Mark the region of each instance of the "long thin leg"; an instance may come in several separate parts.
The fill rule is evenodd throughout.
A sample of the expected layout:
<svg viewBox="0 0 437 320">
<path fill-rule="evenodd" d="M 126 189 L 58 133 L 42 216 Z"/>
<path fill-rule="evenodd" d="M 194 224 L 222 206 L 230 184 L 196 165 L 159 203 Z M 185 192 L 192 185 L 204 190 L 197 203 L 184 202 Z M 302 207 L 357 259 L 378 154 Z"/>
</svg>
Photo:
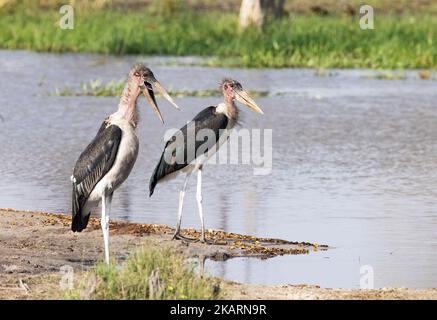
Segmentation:
<svg viewBox="0 0 437 320">
<path fill-rule="evenodd" d="M 204 243 L 206 242 L 205 236 L 204 221 L 203 211 L 202 204 L 203 197 L 202 196 L 202 168 L 199 168 L 198 172 L 197 187 L 197 191 L 196 198 L 198 206 L 200 220 L 201 222 L 201 234 L 200 241 Z"/>
<path fill-rule="evenodd" d="M 186 175 L 183 187 L 179 194 L 179 201 L 178 216 L 178 220 L 174 235 L 173 234 L 173 239 L 177 239 L 181 238 L 180 231 L 182 216 L 183 205 L 185 193 L 190 175 L 191 175 L 191 173 L 187 173 L 187 175 Z"/>
<path fill-rule="evenodd" d="M 112 195 L 105 195 L 105 193 L 102 197 L 102 211 L 101 224 L 103 235 L 104 241 L 105 257 L 105 261 L 108 265 L 109 263 L 109 226 L 110 212 L 112 199 Z"/>
</svg>

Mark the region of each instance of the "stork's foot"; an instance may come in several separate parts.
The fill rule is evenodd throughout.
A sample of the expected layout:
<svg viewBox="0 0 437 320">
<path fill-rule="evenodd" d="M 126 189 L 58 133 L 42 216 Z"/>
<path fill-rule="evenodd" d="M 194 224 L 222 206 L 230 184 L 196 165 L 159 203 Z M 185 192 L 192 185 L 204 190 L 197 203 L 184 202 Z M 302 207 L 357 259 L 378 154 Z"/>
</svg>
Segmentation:
<svg viewBox="0 0 437 320">
<path fill-rule="evenodd" d="M 172 240 L 179 240 L 191 242 L 196 242 L 199 240 L 197 239 L 186 237 L 182 235 L 178 232 L 173 235 Z"/>
<path fill-rule="evenodd" d="M 215 241 L 212 239 L 209 240 L 204 237 L 202 238 L 201 236 L 199 239 L 199 243 L 200 242 L 204 244 L 212 245 L 215 244 Z"/>
<path fill-rule="evenodd" d="M 180 233 L 180 223 L 178 223 L 175 229 L 175 231 L 173 235 L 172 240 L 181 240 L 182 236 L 183 237 Z"/>
<path fill-rule="evenodd" d="M 180 233 L 180 230 L 176 229 L 176 230 L 172 237 L 172 240 L 178 240 L 195 243 L 198 242 L 205 244 L 214 244 L 214 241 L 212 240 L 207 240 L 204 234 L 202 235 L 198 238 L 192 238 L 184 236 Z"/>
<path fill-rule="evenodd" d="M 199 242 L 205 244 L 214 244 L 214 241 L 212 240 L 208 240 L 204 237 L 206 236 L 200 236 L 200 237 L 196 239 L 192 239 L 196 241 L 194 242 Z"/>
</svg>

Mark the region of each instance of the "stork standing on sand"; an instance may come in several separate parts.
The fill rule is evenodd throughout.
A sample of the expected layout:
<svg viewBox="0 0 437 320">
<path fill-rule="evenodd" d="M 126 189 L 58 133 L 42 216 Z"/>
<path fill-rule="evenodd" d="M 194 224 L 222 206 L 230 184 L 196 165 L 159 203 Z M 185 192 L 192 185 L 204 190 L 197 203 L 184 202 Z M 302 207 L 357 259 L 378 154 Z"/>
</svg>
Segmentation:
<svg viewBox="0 0 437 320">
<path fill-rule="evenodd" d="M 206 108 L 194 117 L 194 119 L 178 131 L 167 141 L 163 152 L 150 180 L 149 189 L 151 197 L 158 182 L 172 178 L 181 171 L 186 173 L 184 184 L 179 196 L 178 220 L 173 239 L 187 239 L 180 234 L 183 203 L 186 189 L 189 178 L 192 173 L 197 171 L 197 194 L 196 196 L 201 224 L 201 232 L 200 241 L 205 242 L 205 234 L 202 204 L 202 169 L 204 164 L 218 149 L 228 138 L 233 127 L 238 120 L 239 111 L 235 103 L 235 100 L 262 114 L 263 112 L 249 95 L 242 87 L 240 83 L 231 79 L 225 79 L 220 86 L 224 96 L 224 102 L 217 105 Z M 198 134 L 207 138 L 202 140 L 197 137 Z"/>
<path fill-rule="evenodd" d="M 103 233 L 105 254 L 105 261 L 109 264 L 109 225 L 110 211 L 113 193 L 126 179 L 129 175 L 138 155 L 139 144 L 135 129 L 138 123 L 137 98 L 143 93 L 162 122 L 163 118 L 157 105 L 153 89 L 154 86 L 174 107 L 178 107 L 162 86 L 156 79 L 151 70 L 142 64 L 136 64 L 131 70 L 128 76 L 127 82 L 121 95 L 118 110 L 104 120 L 96 136 L 80 156 L 76 163 L 71 177 L 72 183 L 72 231 L 80 232 L 87 227 L 91 211 L 101 202 L 102 206 L 101 225 Z"/>
</svg>

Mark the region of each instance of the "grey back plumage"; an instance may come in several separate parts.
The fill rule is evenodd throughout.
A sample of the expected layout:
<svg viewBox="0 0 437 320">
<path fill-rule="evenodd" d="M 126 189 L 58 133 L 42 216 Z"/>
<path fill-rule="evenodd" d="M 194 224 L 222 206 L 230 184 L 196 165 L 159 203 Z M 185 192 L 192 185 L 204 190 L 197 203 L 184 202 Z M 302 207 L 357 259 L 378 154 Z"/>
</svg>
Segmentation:
<svg viewBox="0 0 437 320">
<path fill-rule="evenodd" d="M 228 119 L 224 114 L 216 112 L 216 107 L 212 106 L 203 110 L 195 116 L 193 120 L 188 123 L 173 135 L 166 143 L 164 150 L 158 163 L 151 177 L 149 185 L 150 196 L 153 194 L 156 184 L 165 177 L 184 168 L 201 155 L 207 152 L 216 145 L 224 129 L 226 129 L 228 124 Z M 193 139 L 202 129 L 208 129 L 213 131 L 216 138 L 211 140 L 206 137 L 202 140 Z M 193 149 L 196 152 L 188 152 Z M 183 154 L 183 159 L 181 158 Z"/>
<path fill-rule="evenodd" d="M 107 126 L 106 120 L 95 137 L 80 156 L 74 168 L 73 174 L 72 203 L 72 230 L 79 232 L 86 228 L 90 213 L 86 212 L 81 212 L 88 198 L 96 185 L 106 174 L 111 168 L 115 160 L 122 135 L 122 131 L 118 126 L 114 125 Z"/>
</svg>

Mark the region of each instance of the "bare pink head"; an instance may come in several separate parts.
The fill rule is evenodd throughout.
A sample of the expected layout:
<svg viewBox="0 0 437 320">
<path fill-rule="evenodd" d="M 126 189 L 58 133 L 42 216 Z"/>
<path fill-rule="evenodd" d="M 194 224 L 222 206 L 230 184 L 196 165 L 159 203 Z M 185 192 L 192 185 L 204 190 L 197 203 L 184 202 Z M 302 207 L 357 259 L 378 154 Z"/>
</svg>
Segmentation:
<svg viewBox="0 0 437 320">
<path fill-rule="evenodd" d="M 227 105 L 234 105 L 235 101 L 236 100 L 257 112 L 263 114 L 263 111 L 243 88 L 241 84 L 237 81 L 229 78 L 227 78 L 222 81 L 221 87 L 224 97 L 224 99 Z"/>
<path fill-rule="evenodd" d="M 120 107 L 126 119 L 136 125 L 138 118 L 136 107 L 137 98 L 142 92 L 161 121 L 163 122 L 163 119 L 157 104 L 153 88 L 156 88 L 164 98 L 168 100 L 175 108 L 179 108 L 174 102 L 165 89 L 155 77 L 152 71 L 143 64 L 141 63 L 137 63 L 132 68 L 128 76 L 127 83 L 123 91 L 120 101 Z"/>
</svg>

